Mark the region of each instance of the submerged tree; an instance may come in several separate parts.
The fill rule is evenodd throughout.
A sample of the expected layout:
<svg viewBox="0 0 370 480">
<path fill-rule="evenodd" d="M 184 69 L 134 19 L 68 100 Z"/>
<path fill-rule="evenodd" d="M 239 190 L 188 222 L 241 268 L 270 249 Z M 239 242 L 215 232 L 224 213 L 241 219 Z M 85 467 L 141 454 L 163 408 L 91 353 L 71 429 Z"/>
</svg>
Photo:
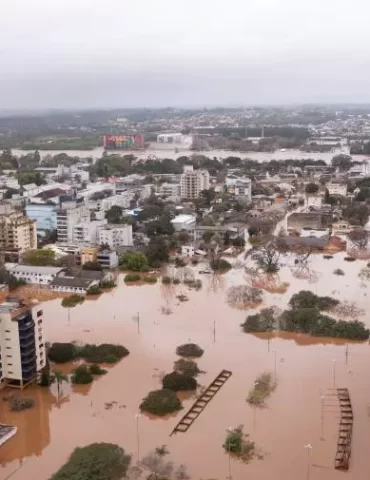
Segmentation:
<svg viewBox="0 0 370 480">
<path fill-rule="evenodd" d="M 279 271 L 280 267 L 280 257 L 281 253 L 277 243 L 276 239 L 270 239 L 262 244 L 257 246 L 250 250 L 246 253 L 245 258 L 251 257 L 256 263 L 258 267 L 266 273 L 275 273 Z"/>
</svg>

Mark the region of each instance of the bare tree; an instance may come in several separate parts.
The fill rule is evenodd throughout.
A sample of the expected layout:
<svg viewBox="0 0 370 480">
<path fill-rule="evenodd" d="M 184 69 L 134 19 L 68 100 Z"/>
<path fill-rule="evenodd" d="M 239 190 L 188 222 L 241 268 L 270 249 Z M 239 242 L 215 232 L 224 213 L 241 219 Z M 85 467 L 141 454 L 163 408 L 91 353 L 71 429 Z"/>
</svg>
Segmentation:
<svg viewBox="0 0 370 480">
<path fill-rule="evenodd" d="M 251 257 L 253 261 L 255 261 L 258 267 L 266 273 L 275 273 L 279 271 L 280 267 L 280 259 L 281 253 L 278 246 L 276 239 L 273 238 L 262 244 L 253 248 L 246 252 L 245 258 Z"/>
</svg>

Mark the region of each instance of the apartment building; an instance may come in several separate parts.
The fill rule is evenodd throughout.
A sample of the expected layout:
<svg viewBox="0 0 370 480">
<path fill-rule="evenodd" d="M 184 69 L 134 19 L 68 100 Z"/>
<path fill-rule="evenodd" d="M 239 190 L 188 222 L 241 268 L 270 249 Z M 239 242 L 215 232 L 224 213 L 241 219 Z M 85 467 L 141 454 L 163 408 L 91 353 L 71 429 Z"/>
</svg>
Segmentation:
<svg viewBox="0 0 370 480">
<path fill-rule="evenodd" d="M 4 303 L 0 304 L 0 382 L 10 386 L 23 388 L 36 380 L 38 374 L 46 364 L 45 341 L 43 335 L 43 310 L 38 310 L 36 314 L 17 297 L 8 296 Z"/>
<path fill-rule="evenodd" d="M 72 242 L 76 244 L 86 243 L 91 244 L 97 244 L 99 241 L 99 230 L 107 224 L 107 220 L 105 219 L 103 220 L 98 220 L 81 223 L 75 224 L 73 227 L 72 238 Z"/>
<path fill-rule="evenodd" d="M 79 206 L 77 207 L 75 202 L 70 202 L 70 204 L 66 204 L 64 208 L 63 208 L 57 212 L 57 234 L 58 242 L 67 243 L 73 243 L 74 239 L 74 227 L 79 224 L 86 223 L 90 223 L 90 212 L 88 206 Z"/>
<path fill-rule="evenodd" d="M 181 177 L 180 186 L 181 184 L 181 198 L 185 198 L 190 199 L 198 198 L 202 190 L 206 190 L 210 188 L 210 178 L 208 170 L 194 170 L 192 165 L 184 165 L 184 171 Z"/>
<path fill-rule="evenodd" d="M 18 280 L 22 280 L 27 283 L 34 284 L 47 285 L 51 283 L 55 277 L 56 277 L 62 272 L 63 268 L 58 267 L 46 266 L 34 266 L 19 264 L 6 263 L 5 268 L 11 275 L 15 276 Z"/>
<path fill-rule="evenodd" d="M 37 249 L 37 230 L 36 221 L 27 217 L 20 211 L 14 210 L 12 206 L 8 204 L 0 204 L 0 249 L 6 253 L 16 254 L 20 254 L 32 249 Z"/>
<path fill-rule="evenodd" d="M 99 234 L 99 245 L 107 244 L 113 250 L 119 247 L 123 247 L 127 246 L 129 247 L 133 246 L 133 242 L 132 225 L 106 225 L 100 229 Z"/>
<path fill-rule="evenodd" d="M 338 182 L 331 182 L 326 184 L 326 187 L 330 195 L 341 196 L 347 196 L 347 185 L 346 183 Z"/>
<path fill-rule="evenodd" d="M 158 194 L 159 192 L 161 195 L 179 198 L 181 197 L 181 187 L 180 183 L 163 183 L 159 186 L 158 190 Z"/>
</svg>

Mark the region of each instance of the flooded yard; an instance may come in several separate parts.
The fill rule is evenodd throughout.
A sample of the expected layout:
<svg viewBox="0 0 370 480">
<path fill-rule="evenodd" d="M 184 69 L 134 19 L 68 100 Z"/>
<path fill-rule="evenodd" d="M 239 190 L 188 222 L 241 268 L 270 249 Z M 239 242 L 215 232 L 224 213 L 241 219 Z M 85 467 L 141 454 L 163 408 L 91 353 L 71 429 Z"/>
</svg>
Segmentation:
<svg viewBox="0 0 370 480">
<path fill-rule="evenodd" d="M 63 396 L 58 399 L 56 384 L 49 389 L 31 387 L 25 394 L 36 399 L 36 407 L 24 412 L 10 413 L 6 402 L 1 401 L 1 422 L 18 425 L 18 433 L 0 449 L 0 479 L 22 480 L 31 478 L 48 479 L 65 461 L 75 447 L 95 442 L 112 442 L 121 445 L 136 461 L 156 447 L 166 444 L 171 460 L 178 464 L 185 464 L 193 479 L 226 479 L 229 475 L 228 457 L 222 447 L 228 428 L 242 425 L 263 455 L 246 464 L 232 458 L 231 475 L 234 480 L 247 478 L 296 480 L 306 478 L 308 453 L 305 445 L 312 444 L 311 478 L 317 480 L 338 480 L 344 474 L 333 469 L 338 432 L 339 408 L 333 387 L 349 387 L 354 413 L 354 432 L 350 465 L 346 479 L 366 479 L 370 469 L 370 459 L 367 452 L 370 435 L 370 418 L 367 413 L 370 402 L 370 348 L 368 344 L 282 333 L 268 341 L 269 335 L 252 335 L 243 333 L 240 328 L 248 312 L 230 307 L 226 301 L 226 290 L 233 285 L 247 284 L 248 279 L 243 268 L 235 268 L 221 277 L 202 275 L 203 286 L 201 291 L 190 290 L 183 285 L 173 286 L 157 285 L 126 286 L 121 278 L 117 289 L 69 310 L 62 308 L 60 299 L 43 303 L 45 337 L 50 341 L 76 341 L 90 343 L 119 343 L 130 349 L 130 354 L 91 385 L 79 388 L 63 383 Z M 185 434 L 168 435 L 194 401 L 194 396 L 183 396 L 183 410 L 165 419 L 154 419 L 144 415 L 136 418 L 141 400 L 150 391 L 161 387 L 161 375 L 172 371 L 176 346 L 188 342 L 198 343 L 206 351 L 198 363 L 203 373 L 197 378 L 200 384 L 206 386 L 225 368 L 233 374 Z M 263 306 L 273 306 L 284 309 L 292 294 L 304 289 L 354 303 L 367 313 L 358 318 L 370 326 L 368 283 L 357 276 L 367 261 L 346 262 L 342 253 L 329 260 L 324 260 L 322 255 L 311 256 L 309 275 L 299 279 L 292 275 L 293 262 L 288 258 L 279 273 L 279 280 L 290 284 L 284 294 L 263 293 Z M 276 375 L 277 387 L 267 400 L 267 408 L 255 409 L 245 401 L 255 379 L 265 371 Z M 189 298 L 183 303 L 175 297 L 183 293 Z M 339 276 L 332 274 L 338 267 L 346 274 Z M 108 408 L 106 404 L 117 401 Z"/>
</svg>

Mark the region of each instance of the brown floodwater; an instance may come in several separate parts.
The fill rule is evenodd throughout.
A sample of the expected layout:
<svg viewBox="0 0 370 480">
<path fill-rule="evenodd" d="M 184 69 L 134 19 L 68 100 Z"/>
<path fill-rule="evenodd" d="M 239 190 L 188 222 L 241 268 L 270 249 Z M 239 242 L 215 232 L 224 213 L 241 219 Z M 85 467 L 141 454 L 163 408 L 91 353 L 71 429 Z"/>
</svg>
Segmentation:
<svg viewBox="0 0 370 480">
<path fill-rule="evenodd" d="M 172 462 L 186 464 L 193 479 L 224 479 L 229 476 L 228 459 L 222 448 L 227 428 L 242 425 L 263 455 L 263 459 L 253 459 L 248 465 L 232 458 L 231 473 L 233 479 L 271 479 L 298 480 L 307 478 L 307 443 L 312 445 L 311 480 L 339 480 L 345 475 L 350 480 L 365 480 L 370 470 L 370 458 L 367 451 L 370 434 L 370 418 L 367 413 L 370 402 L 370 346 L 366 343 L 354 343 L 287 334 L 255 336 L 242 333 L 240 327 L 247 313 L 229 306 L 226 301 L 226 290 L 232 285 L 244 284 L 249 281 L 242 268 L 235 268 L 220 279 L 204 275 L 202 291 L 193 291 L 183 286 L 167 288 L 162 285 L 126 286 L 121 279 L 116 289 L 71 310 L 69 320 L 67 310 L 62 308 L 59 299 L 43 303 L 45 336 L 50 341 L 110 342 L 123 344 L 130 349 L 130 355 L 89 386 L 77 387 L 64 383 L 62 396 L 58 398 L 55 384 L 49 389 L 32 387 L 25 392 L 36 400 L 36 406 L 28 411 L 12 414 L 4 397 L 7 392 L 1 392 L 0 422 L 19 426 L 17 434 L 0 449 L 0 479 L 24 480 L 29 478 L 48 479 L 66 460 L 75 447 L 98 441 L 118 443 L 132 455 L 134 461 L 161 445 L 167 445 Z M 207 386 L 222 369 L 232 370 L 232 375 L 187 432 L 169 436 L 177 422 L 194 401 L 194 395 L 182 395 L 184 410 L 163 419 L 143 415 L 136 419 L 141 400 L 149 391 L 160 387 L 162 374 L 172 371 L 176 346 L 189 341 L 200 344 L 206 351 L 198 363 L 203 373 L 198 377 L 201 385 Z M 343 253 L 324 261 L 321 255 L 313 257 L 310 267 L 319 274 L 306 280 L 293 277 L 289 258 L 279 273 L 280 280 L 290 284 L 286 294 L 264 293 L 263 306 L 273 305 L 281 309 L 285 307 L 292 294 L 303 289 L 353 302 L 367 312 L 360 318 L 370 326 L 370 314 L 368 310 L 368 285 L 358 277 L 359 270 L 367 264 L 363 261 L 345 262 Z M 339 412 L 334 387 L 349 387 L 354 412 L 354 430 L 350 470 L 344 474 L 333 469 L 338 430 Z M 245 401 L 256 377 L 265 371 L 275 372 L 275 357 L 276 364 L 277 387 L 268 400 L 267 408 L 258 410 L 251 408 Z M 345 276 L 337 276 L 332 273 L 337 267 L 344 270 Z M 175 296 L 185 293 L 189 300 L 181 303 Z M 66 365 L 64 371 L 69 372 L 72 365 Z M 139 453 L 138 448 L 137 423 L 139 428 Z M 115 402 L 108 409 L 105 403 Z"/>
</svg>

